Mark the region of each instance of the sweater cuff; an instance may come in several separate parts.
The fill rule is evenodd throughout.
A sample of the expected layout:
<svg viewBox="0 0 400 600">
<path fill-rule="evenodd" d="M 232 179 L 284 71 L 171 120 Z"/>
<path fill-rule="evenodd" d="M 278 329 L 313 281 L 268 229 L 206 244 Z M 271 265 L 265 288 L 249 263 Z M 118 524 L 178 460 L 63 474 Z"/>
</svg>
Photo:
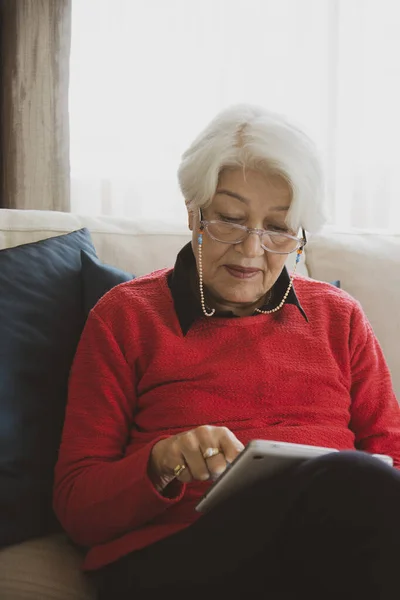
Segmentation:
<svg viewBox="0 0 400 600">
<path fill-rule="evenodd" d="M 160 436 L 133 453 L 129 456 L 128 461 L 131 457 L 136 474 L 135 481 L 141 480 L 141 486 L 142 498 L 145 502 L 155 503 L 158 505 L 162 504 L 166 507 L 174 504 L 180 501 L 183 497 L 186 489 L 186 485 L 175 479 L 166 486 L 163 491 L 158 491 L 148 474 L 148 466 L 152 449 L 155 444 L 170 436 Z"/>
</svg>

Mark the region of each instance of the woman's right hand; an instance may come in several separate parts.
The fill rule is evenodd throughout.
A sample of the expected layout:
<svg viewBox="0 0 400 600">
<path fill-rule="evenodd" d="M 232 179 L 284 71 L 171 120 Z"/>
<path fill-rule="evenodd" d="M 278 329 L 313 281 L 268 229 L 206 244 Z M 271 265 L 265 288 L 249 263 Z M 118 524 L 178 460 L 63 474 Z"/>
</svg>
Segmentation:
<svg viewBox="0 0 400 600">
<path fill-rule="evenodd" d="M 185 484 L 194 480 L 203 481 L 219 476 L 245 447 L 228 428 L 205 425 L 170 437 L 157 442 L 152 449 L 149 464 L 149 475 L 154 485 L 160 490 L 164 489 L 172 480 L 177 479 Z M 219 453 L 207 458 L 205 452 L 209 449 L 219 449 Z M 178 469 L 180 465 L 184 469 Z"/>
</svg>

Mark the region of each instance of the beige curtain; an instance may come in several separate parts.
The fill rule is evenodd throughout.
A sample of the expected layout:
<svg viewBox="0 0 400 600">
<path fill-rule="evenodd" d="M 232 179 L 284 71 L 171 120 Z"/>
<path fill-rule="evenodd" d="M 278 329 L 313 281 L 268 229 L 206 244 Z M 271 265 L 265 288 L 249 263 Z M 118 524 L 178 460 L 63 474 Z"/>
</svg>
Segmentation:
<svg viewBox="0 0 400 600">
<path fill-rule="evenodd" d="M 71 26 L 71 0 L 2 0 L 1 5 L 1 139 L 2 173 L 1 205 L 8 208 L 69 211 L 70 207 L 70 191 L 68 101 L 69 64 Z"/>
</svg>

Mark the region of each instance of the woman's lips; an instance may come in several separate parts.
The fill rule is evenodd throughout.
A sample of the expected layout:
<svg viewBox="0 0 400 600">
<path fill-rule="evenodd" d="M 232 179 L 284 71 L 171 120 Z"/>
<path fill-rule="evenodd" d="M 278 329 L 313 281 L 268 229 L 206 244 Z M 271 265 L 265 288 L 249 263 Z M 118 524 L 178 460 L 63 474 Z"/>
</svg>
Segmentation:
<svg viewBox="0 0 400 600">
<path fill-rule="evenodd" d="M 224 265 L 225 268 L 231 276 L 241 279 L 249 279 L 254 277 L 261 273 L 261 269 L 250 268 L 246 268 L 233 265 Z"/>
</svg>

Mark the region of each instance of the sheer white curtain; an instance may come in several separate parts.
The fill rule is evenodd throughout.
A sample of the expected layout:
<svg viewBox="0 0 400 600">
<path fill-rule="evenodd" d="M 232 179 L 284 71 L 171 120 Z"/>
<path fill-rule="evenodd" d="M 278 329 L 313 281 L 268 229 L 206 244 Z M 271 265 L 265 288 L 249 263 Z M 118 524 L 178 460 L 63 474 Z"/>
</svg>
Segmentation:
<svg viewBox="0 0 400 600">
<path fill-rule="evenodd" d="M 396 230 L 400 229 L 400 187 L 398 183 L 400 168 L 400 5 L 396 0 L 202 0 L 76 0 L 73 5 L 70 86 L 71 170 L 72 211 L 124 215 L 139 220 L 155 219 L 169 223 L 186 222 L 185 207 L 177 185 L 176 172 L 181 154 L 196 135 L 220 109 L 236 102 L 251 102 L 284 113 L 307 131 L 319 146 L 326 173 L 328 210 L 334 223 L 340 226 L 369 227 Z"/>
</svg>

